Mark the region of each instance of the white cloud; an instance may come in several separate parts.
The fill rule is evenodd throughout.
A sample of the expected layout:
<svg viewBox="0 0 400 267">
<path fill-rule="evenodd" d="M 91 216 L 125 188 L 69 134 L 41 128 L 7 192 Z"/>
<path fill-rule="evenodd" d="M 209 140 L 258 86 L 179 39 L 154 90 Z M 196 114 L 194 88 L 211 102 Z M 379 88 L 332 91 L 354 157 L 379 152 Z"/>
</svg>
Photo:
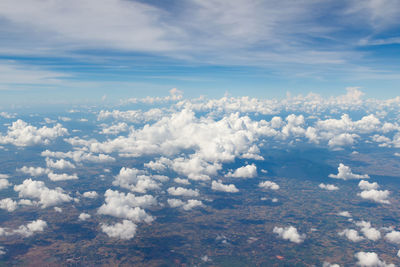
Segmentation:
<svg viewBox="0 0 400 267">
<path fill-rule="evenodd" d="M 69 202 L 73 199 L 69 195 L 64 193 L 62 189 L 58 187 L 54 189 L 50 189 L 45 186 L 44 182 L 40 181 L 34 181 L 31 179 L 26 179 L 22 184 L 14 186 L 14 190 L 19 193 L 19 197 L 24 197 L 38 199 L 43 208 L 60 204 L 64 202 Z"/>
<path fill-rule="evenodd" d="M 299 136 L 304 135 L 305 131 L 305 129 L 301 126 L 304 125 L 304 117 L 305 116 L 301 115 L 296 116 L 295 114 L 291 114 L 286 117 L 287 124 L 286 125 L 282 127 L 282 132 L 285 137 L 292 136 Z"/>
<path fill-rule="evenodd" d="M 344 236 L 348 239 L 354 242 L 358 242 L 364 239 L 363 237 L 359 235 L 357 231 L 353 229 L 346 229 L 340 232 L 339 233 L 340 236 Z"/>
<path fill-rule="evenodd" d="M 355 139 L 359 137 L 357 134 L 342 133 L 333 137 L 329 140 L 328 145 L 331 147 L 337 147 L 350 146 L 354 144 L 355 143 Z"/>
<path fill-rule="evenodd" d="M 371 222 L 361 221 L 360 222 L 356 222 L 356 225 L 361 228 L 361 231 L 365 237 L 371 240 L 376 241 L 381 238 L 381 233 L 375 228 L 371 227 Z"/>
<path fill-rule="evenodd" d="M 179 199 L 168 199 L 167 201 L 170 206 L 170 207 L 174 208 L 183 206 L 185 203 L 185 202 Z"/>
<path fill-rule="evenodd" d="M 43 144 L 47 145 L 53 140 L 60 136 L 64 136 L 68 133 L 67 129 L 63 128 L 61 124 L 58 124 L 51 128 L 49 128 L 46 126 L 39 128 L 32 126 L 21 120 L 14 121 L 8 128 L 7 135 L 0 135 L 0 144 L 12 144 L 16 146 L 30 146 L 34 145 Z"/>
<path fill-rule="evenodd" d="M 52 172 L 48 173 L 49 180 L 56 181 L 73 180 L 79 179 L 78 178 L 77 174 L 69 175 L 65 173 L 61 174 L 57 174 Z"/>
<path fill-rule="evenodd" d="M 361 190 L 367 190 L 378 189 L 379 187 L 378 183 L 376 182 L 370 183 L 367 181 L 361 180 L 358 185 Z"/>
<path fill-rule="evenodd" d="M 75 168 L 75 165 L 70 162 L 63 159 L 62 159 L 55 161 L 52 160 L 48 158 L 46 158 L 46 164 L 48 168 L 58 169 L 62 170 L 63 169 L 70 169 Z"/>
<path fill-rule="evenodd" d="M 387 190 L 377 190 L 374 189 L 370 190 L 365 190 L 358 194 L 361 198 L 369 200 L 372 200 L 379 203 L 386 204 L 390 204 L 390 202 L 388 199 L 390 192 Z"/>
<path fill-rule="evenodd" d="M 109 111 L 101 110 L 98 116 L 98 120 L 105 120 L 111 118 L 115 120 L 121 120 L 136 123 L 153 121 L 161 119 L 164 114 L 163 110 L 157 108 L 153 108 L 145 112 L 138 110 L 129 110 L 125 111 L 115 110 Z M 108 128 L 103 129 L 103 134 L 115 134 L 124 131 L 128 131 L 128 125 L 124 122 L 113 125 Z M 147 99 L 139 99 L 141 100 L 135 99 L 129 99 L 124 102 L 147 102 L 152 100 L 156 100 L 152 102 L 158 102 L 155 98 L 148 97 Z"/>
<path fill-rule="evenodd" d="M 167 190 L 170 195 L 177 196 L 195 197 L 199 196 L 199 193 L 197 189 L 196 190 L 188 189 L 180 187 L 171 187 Z"/>
<path fill-rule="evenodd" d="M 14 234 L 18 234 L 23 236 L 25 237 L 29 237 L 38 232 L 43 232 L 46 227 L 47 227 L 47 223 L 44 221 L 39 219 L 35 221 L 33 221 L 31 222 L 26 225 L 22 225 L 17 229 L 13 231 Z"/>
<path fill-rule="evenodd" d="M 124 122 L 120 122 L 122 123 L 114 124 L 108 127 L 104 127 L 100 132 L 100 134 L 112 135 L 116 135 L 122 132 L 125 132 L 129 130 L 128 125 Z"/>
<path fill-rule="evenodd" d="M 0 174 L 0 179 L 8 179 L 9 177 L 9 175 L 5 174 Z"/>
<path fill-rule="evenodd" d="M 54 207 L 54 210 L 59 213 L 62 213 L 62 209 L 59 207 Z"/>
<path fill-rule="evenodd" d="M 147 163 L 144 164 L 145 167 L 157 171 L 163 171 L 167 169 L 167 168 L 171 163 L 172 162 L 168 159 L 164 157 L 162 157 L 155 161 L 151 161 Z"/>
<path fill-rule="evenodd" d="M 193 199 L 190 199 L 186 202 L 183 201 L 179 199 L 168 199 L 167 201 L 170 207 L 175 208 L 182 207 L 184 210 L 188 211 L 196 207 L 204 206 L 205 205 L 201 201 Z"/>
<path fill-rule="evenodd" d="M 128 219 L 137 222 L 143 221 L 149 223 L 153 221 L 153 217 L 147 214 L 143 208 L 149 207 L 157 204 L 156 199 L 150 195 L 136 196 L 130 193 L 125 194 L 121 192 L 115 191 L 109 189 L 104 193 L 105 199 L 105 203 L 98 209 L 98 213 L 100 214 L 113 216 L 119 218 Z"/>
<path fill-rule="evenodd" d="M 83 197 L 87 198 L 91 198 L 93 199 L 98 197 L 98 193 L 95 191 L 88 191 L 83 193 Z"/>
<path fill-rule="evenodd" d="M 9 211 L 7 212 L 12 212 L 17 209 L 18 205 L 18 203 L 10 198 L 0 199 L 0 209 L 3 209 Z"/>
<path fill-rule="evenodd" d="M 170 207 L 174 208 L 181 207 L 185 210 L 187 211 L 200 206 L 204 206 L 204 205 L 201 201 L 193 199 L 190 199 L 186 202 L 183 201 L 179 199 L 168 199 L 167 201 Z"/>
<path fill-rule="evenodd" d="M 90 216 L 92 215 L 85 213 L 81 213 L 78 218 L 80 219 L 78 220 L 84 221 L 92 217 Z"/>
<path fill-rule="evenodd" d="M 332 178 L 347 180 L 354 179 L 366 179 L 370 178 L 369 175 L 365 174 L 361 175 L 352 173 L 351 168 L 341 163 L 340 162 L 338 169 L 338 174 L 330 174 L 329 177 Z"/>
<path fill-rule="evenodd" d="M 322 189 L 328 190 L 331 191 L 337 190 L 340 188 L 332 184 L 326 184 L 322 183 L 318 185 L 320 186 L 319 187 Z"/>
<path fill-rule="evenodd" d="M 400 231 L 391 230 L 393 231 L 390 232 L 385 235 L 385 239 L 392 243 L 396 244 L 400 244 Z"/>
<path fill-rule="evenodd" d="M 324 261 L 322 267 L 340 267 L 340 265 L 338 264 L 332 264 L 328 262 L 325 261 L 325 263 Z"/>
<path fill-rule="evenodd" d="M 184 158 L 177 158 L 173 160 L 171 164 L 173 170 L 179 174 L 187 176 L 189 179 L 197 181 L 205 181 L 210 180 L 210 175 L 217 175 L 218 170 L 222 169 L 222 166 L 219 164 L 214 162 L 212 164 L 204 160 L 197 155 L 192 155 L 192 157 L 188 159 Z"/>
<path fill-rule="evenodd" d="M 365 267 L 395 267 L 395 265 L 393 264 L 388 264 L 384 261 L 380 260 L 378 256 L 379 255 L 374 252 L 359 252 L 355 254 L 355 256 L 357 259 L 358 260 L 357 265 Z"/>
<path fill-rule="evenodd" d="M 137 225 L 132 222 L 128 220 L 123 220 L 122 223 L 117 223 L 113 225 L 109 225 L 103 224 L 101 226 L 102 231 L 108 235 L 110 237 L 122 239 L 132 239 L 135 235 L 137 227 Z"/>
<path fill-rule="evenodd" d="M 146 193 L 148 190 L 152 190 L 159 189 L 161 184 L 154 180 L 152 176 L 146 175 L 146 172 L 133 168 L 126 168 L 121 168 L 119 174 L 115 178 L 112 185 L 123 187 L 121 188 L 126 188 L 134 192 Z"/>
<path fill-rule="evenodd" d="M 252 165 L 247 165 L 239 168 L 234 171 L 233 173 L 231 172 L 225 175 L 226 177 L 243 178 L 254 178 L 257 174 L 257 168 L 255 164 L 250 164 Z"/>
<path fill-rule="evenodd" d="M 7 179 L 1 179 L 0 177 L 0 190 L 7 188 L 12 185 Z"/>
<path fill-rule="evenodd" d="M 190 185 L 190 183 L 188 179 L 176 178 L 175 177 L 174 182 L 177 183 L 185 185 Z"/>
<path fill-rule="evenodd" d="M 349 218 L 353 217 L 352 216 L 348 211 L 341 211 L 343 212 L 339 212 L 338 215 L 341 216 Z"/>
<path fill-rule="evenodd" d="M 202 201 L 193 199 L 189 199 L 186 204 L 183 205 L 183 209 L 187 211 L 193 209 L 193 208 L 203 206 L 203 205 Z"/>
<path fill-rule="evenodd" d="M 50 170 L 45 168 L 39 167 L 31 167 L 23 166 L 22 168 L 18 169 L 17 170 L 23 173 L 28 174 L 35 177 L 44 175 L 49 173 L 50 171 Z"/>
<path fill-rule="evenodd" d="M 38 205 L 38 202 L 30 200 L 31 199 L 20 199 L 18 202 L 19 205 L 23 205 L 28 206 Z M 57 209 L 57 207 L 54 208 Z"/>
<path fill-rule="evenodd" d="M 66 158 L 70 158 L 76 162 L 86 162 L 101 163 L 105 163 L 114 162 L 115 158 L 105 154 L 100 154 L 96 155 L 92 153 L 88 153 L 83 151 L 78 150 L 66 152 L 54 152 L 47 150 L 45 150 L 40 154 L 44 157 Z"/>
<path fill-rule="evenodd" d="M 276 190 L 280 189 L 280 186 L 274 182 L 270 181 L 263 181 L 265 182 L 260 182 L 258 186 L 261 188 L 267 189 Z"/>
<path fill-rule="evenodd" d="M 2 246 L 0 246 L 0 256 L 7 254 L 6 253 L 6 251 L 4 247 Z M 1 237 L 1 233 L 0 235 Z"/>
<path fill-rule="evenodd" d="M 212 190 L 217 191 L 227 192 L 231 193 L 235 193 L 239 192 L 239 191 L 234 184 L 228 184 L 230 185 L 223 184 L 221 180 L 217 181 L 212 181 L 212 182 L 211 186 Z"/>
<path fill-rule="evenodd" d="M 255 143 L 268 129 L 268 123 L 264 121 L 259 122 L 253 121 L 248 117 L 240 117 L 238 113 L 225 116 L 219 120 L 214 120 L 209 117 L 196 117 L 193 111 L 185 108 L 180 111 L 164 117 L 153 124 L 149 124 L 140 129 L 132 130 L 126 138 L 122 136 L 102 142 L 93 139 L 87 140 L 76 138 L 65 139 L 75 147 L 83 147 L 94 153 L 105 153 L 118 152 L 120 156 L 129 157 L 137 157 L 145 155 L 158 155 L 171 157 L 185 151 L 192 150 L 194 153 L 185 158 L 179 157 L 168 162 L 168 166 L 180 175 L 184 175 L 193 180 L 208 180 L 222 168 L 221 163 L 226 162 L 231 162 L 237 157 L 248 156 L 249 150 L 254 154 L 257 150 Z"/>
<path fill-rule="evenodd" d="M 274 227 L 273 232 L 274 233 L 279 234 L 277 235 L 283 239 L 288 240 L 295 243 L 302 243 L 304 240 L 306 236 L 305 234 L 299 234 L 297 229 L 296 228 L 292 226 L 281 228 L 283 227 Z"/>
</svg>

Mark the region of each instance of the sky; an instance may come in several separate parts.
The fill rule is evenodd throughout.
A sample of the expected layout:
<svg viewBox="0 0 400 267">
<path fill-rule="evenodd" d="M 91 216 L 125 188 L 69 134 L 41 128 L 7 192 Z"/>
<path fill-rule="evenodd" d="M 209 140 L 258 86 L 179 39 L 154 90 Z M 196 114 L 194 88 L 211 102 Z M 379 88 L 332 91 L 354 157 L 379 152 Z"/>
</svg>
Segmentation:
<svg viewBox="0 0 400 267">
<path fill-rule="evenodd" d="M 0 8 L 0 108 L 42 105 L 113 103 L 132 97 L 167 96 L 170 88 L 177 88 L 190 98 L 204 95 L 217 98 L 226 95 L 265 98 L 281 98 L 289 92 L 295 95 L 312 92 L 327 96 L 343 95 L 346 87 L 359 87 L 370 97 L 381 99 L 396 97 L 399 91 L 400 74 L 400 2 L 396 0 L 301 0 L 297 1 L 217 0 L 160 1 L 104 0 L 1 0 Z"/>
</svg>

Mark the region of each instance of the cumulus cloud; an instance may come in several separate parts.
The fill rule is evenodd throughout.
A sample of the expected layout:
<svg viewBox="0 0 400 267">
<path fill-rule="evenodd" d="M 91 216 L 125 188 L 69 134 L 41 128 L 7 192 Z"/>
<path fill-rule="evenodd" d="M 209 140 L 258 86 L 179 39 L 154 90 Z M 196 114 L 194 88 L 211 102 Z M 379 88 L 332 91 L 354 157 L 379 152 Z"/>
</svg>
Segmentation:
<svg viewBox="0 0 400 267">
<path fill-rule="evenodd" d="M 49 180 L 56 181 L 73 180 L 79 179 L 78 178 L 77 174 L 69 175 L 65 173 L 61 174 L 57 174 L 52 172 L 48 173 Z"/>
<path fill-rule="evenodd" d="M 46 227 L 47 227 L 47 223 L 44 221 L 39 219 L 35 221 L 33 221 L 31 222 L 26 225 L 22 225 L 17 229 L 13 231 L 13 234 L 17 234 L 21 235 L 25 237 L 29 237 L 38 232 L 43 232 Z"/>
<path fill-rule="evenodd" d="M 171 187 L 167 190 L 170 195 L 177 196 L 195 197 L 199 196 L 199 193 L 197 189 L 195 190 L 179 187 Z"/>
<path fill-rule="evenodd" d="M 14 186 L 14 190 L 19 193 L 19 197 L 24 197 L 29 198 L 38 199 L 43 208 L 60 204 L 64 202 L 69 202 L 73 199 L 60 188 L 58 187 L 54 189 L 50 189 L 45 186 L 44 182 L 40 181 L 34 181 L 31 179 L 26 179 L 22 184 Z"/>
<path fill-rule="evenodd" d="M 356 222 L 356 225 L 361 228 L 361 231 L 365 237 L 373 241 L 376 241 L 381 238 L 381 233 L 375 228 L 371 227 L 371 222 L 361 221 L 360 222 Z"/>
<path fill-rule="evenodd" d="M 257 174 L 257 168 L 255 164 L 250 164 L 252 165 L 247 165 L 239 168 L 234 171 L 235 172 L 229 172 L 227 175 L 226 173 L 226 177 L 243 178 L 254 178 Z"/>
<path fill-rule="evenodd" d="M 45 175 L 49 173 L 50 171 L 50 170 L 45 168 L 39 167 L 30 167 L 24 166 L 21 168 L 16 170 L 25 174 L 30 174 L 28 175 L 33 176 L 35 177 Z"/>
<path fill-rule="evenodd" d="M 332 178 L 347 180 L 354 179 L 366 179 L 370 178 L 369 175 L 365 174 L 361 175 L 352 173 L 351 168 L 341 163 L 340 162 L 338 169 L 338 174 L 330 174 L 329 177 Z"/>
<path fill-rule="evenodd" d="M 215 163 L 210 163 L 204 160 L 198 155 L 194 154 L 189 158 L 182 158 L 182 157 L 174 159 L 171 163 L 172 169 L 179 174 L 187 176 L 189 179 L 197 181 L 205 181 L 210 180 L 210 175 L 217 175 L 218 170 L 222 169 L 221 164 L 214 162 Z"/>
<path fill-rule="evenodd" d="M 70 162 L 63 159 L 58 160 L 54 161 L 49 158 L 46 158 L 46 164 L 48 168 L 58 169 L 62 170 L 63 169 L 70 169 L 75 168 L 75 165 Z"/>
<path fill-rule="evenodd" d="M 18 203 L 10 198 L 0 199 L 0 209 L 3 209 L 9 211 L 7 212 L 12 212 L 16 210 L 18 206 Z"/>
<path fill-rule="evenodd" d="M 396 244 L 400 244 L 400 231 L 398 231 L 392 230 L 392 231 L 388 233 L 385 235 L 385 239 L 390 242 Z"/>
<path fill-rule="evenodd" d="M 88 191 L 83 193 L 83 197 L 87 198 L 91 198 L 93 199 L 98 197 L 98 193 L 95 191 Z"/>
<path fill-rule="evenodd" d="M 171 164 L 171 160 L 168 159 L 164 157 L 160 157 L 158 160 L 152 161 L 149 162 L 144 164 L 145 167 L 156 171 L 163 171 L 167 169 L 167 167 Z"/>
<path fill-rule="evenodd" d="M 181 207 L 185 210 L 187 211 L 192 209 L 196 207 L 204 206 L 205 205 L 201 201 L 193 199 L 190 199 L 186 202 L 183 201 L 179 199 L 168 199 L 167 201 L 170 207 L 174 208 Z"/>
<path fill-rule="evenodd" d="M 114 162 L 115 158 L 105 154 L 101 154 L 101 153 L 97 155 L 92 153 L 85 152 L 80 150 L 71 151 L 67 152 L 55 152 L 47 150 L 46 150 L 41 153 L 41 156 L 46 157 L 60 158 L 62 159 L 69 158 L 76 162 L 82 162 L 103 163 L 107 163 Z"/>
<path fill-rule="evenodd" d="M 323 262 L 323 263 L 322 267 L 340 267 L 340 265 L 338 264 L 332 264 L 329 262 L 325 262 L 327 261 Z"/>
<path fill-rule="evenodd" d="M 337 190 L 340 188 L 332 184 L 326 184 L 322 183 L 318 185 L 320 186 L 319 187 L 322 189 L 328 190 L 331 191 Z"/>
<path fill-rule="evenodd" d="M 365 190 L 358 194 L 361 198 L 374 201 L 379 203 L 386 204 L 390 204 L 390 201 L 388 200 L 390 192 L 387 190 L 378 190 L 372 189 L 370 190 Z"/>
<path fill-rule="evenodd" d="M 62 213 L 62 209 L 58 207 L 54 207 L 54 210 L 57 212 Z"/>
<path fill-rule="evenodd" d="M 12 185 L 7 179 L 4 179 L 0 178 L 0 190 L 5 189 Z"/>
<path fill-rule="evenodd" d="M 108 235 L 110 237 L 122 239 L 132 239 L 135 235 L 137 227 L 138 226 L 131 221 L 129 220 L 123 220 L 122 223 L 117 223 L 113 225 L 102 224 L 101 227 L 102 231 Z"/>
<path fill-rule="evenodd" d="M 188 179 L 176 178 L 175 177 L 174 182 L 177 183 L 185 185 L 190 185 L 190 183 Z"/>
<path fill-rule="evenodd" d="M 379 187 L 378 183 L 377 182 L 369 183 L 368 181 L 362 180 L 361 180 L 358 185 L 361 190 L 367 190 L 378 189 Z"/>
<path fill-rule="evenodd" d="M 38 128 L 28 124 L 22 120 L 18 120 L 14 122 L 8 128 L 7 135 L 0 135 L 0 144 L 12 144 L 16 146 L 29 146 L 41 144 L 47 145 L 53 140 L 60 136 L 63 136 L 68 134 L 67 128 L 63 128 L 61 124 L 58 124 L 51 128 L 45 126 Z"/>
<path fill-rule="evenodd" d="M 98 213 L 100 214 L 113 216 L 119 218 L 128 219 L 137 222 L 143 221 L 147 223 L 153 222 L 154 218 L 146 213 L 146 211 L 141 208 L 146 208 L 157 204 L 156 199 L 150 195 L 136 196 L 130 193 L 125 194 L 121 192 L 115 191 L 109 189 L 104 193 L 105 199 L 105 203 L 98 209 Z"/>
<path fill-rule="evenodd" d="M 129 127 L 128 126 L 125 122 L 120 122 L 122 123 L 115 124 L 108 127 L 104 127 L 100 132 L 100 134 L 113 135 L 119 134 L 119 133 L 128 131 Z"/>
<path fill-rule="evenodd" d="M 358 242 L 363 240 L 364 239 L 363 237 L 359 235 L 357 231 L 353 229 L 345 229 L 339 233 L 340 236 L 344 236 L 348 239 L 354 242 Z"/>
<path fill-rule="evenodd" d="M 122 136 L 102 142 L 93 139 L 87 140 L 76 138 L 65 139 L 75 147 L 84 148 L 93 153 L 108 153 L 117 152 L 120 156 L 131 157 L 138 157 L 146 155 L 157 155 L 164 157 L 172 158 L 184 151 L 194 151 L 187 157 L 179 157 L 172 160 L 168 166 L 178 173 L 194 180 L 208 180 L 222 168 L 221 163 L 234 161 L 235 157 L 249 157 L 249 151 L 255 158 L 258 150 L 256 142 L 260 137 L 270 133 L 269 123 L 265 121 L 254 121 L 246 116 L 241 117 L 238 113 L 225 116 L 219 120 L 215 120 L 210 117 L 202 117 L 198 118 L 192 110 L 184 108 L 179 111 L 166 116 L 157 121 L 142 128 L 130 131 L 127 137 Z"/>
<path fill-rule="evenodd" d="M 283 227 L 274 227 L 273 232 L 274 233 L 278 234 L 279 237 L 283 239 L 288 240 L 291 242 L 298 243 L 302 243 L 304 240 L 306 236 L 305 234 L 299 234 L 297 229 L 296 228 L 292 226 L 281 228 Z"/>
<path fill-rule="evenodd" d="M 156 176 L 155 177 L 147 175 L 144 171 L 133 168 L 126 168 L 121 168 L 119 174 L 115 178 L 112 185 L 123 187 L 121 188 L 126 188 L 134 192 L 146 193 L 148 190 L 152 190 L 159 189 L 161 184 L 155 180 Z"/>
<path fill-rule="evenodd" d="M 147 111 L 135 110 L 129 110 L 125 111 L 115 110 L 110 111 L 106 110 L 101 110 L 98 115 L 97 120 L 105 120 L 109 119 L 120 120 L 136 123 L 154 121 L 159 119 L 165 114 L 162 110 L 158 108 L 154 108 Z M 115 130 L 119 132 L 128 130 L 127 123 L 119 123 L 108 128 L 105 128 L 106 130 L 105 134 L 114 134 Z M 104 127 L 103 130 L 104 131 Z"/>
<path fill-rule="evenodd" d="M 339 212 L 338 215 L 341 216 L 349 218 L 353 217 L 352 216 L 348 211 L 341 211 L 343 212 Z"/>
<path fill-rule="evenodd" d="M 215 191 L 219 191 L 233 193 L 239 192 L 239 191 L 234 184 L 228 184 L 230 185 L 223 184 L 221 180 L 217 181 L 212 181 L 211 188 Z"/>
<path fill-rule="evenodd" d="M 168 199 L 167 201 L 170 207 L 174 208 L 183 206 L 185 203 L 185 202 L 179 199 Z"/>
<path fill-rule="evenodd" d="M 378 256 L 379 255 L 374 252 L 359 252 L 355 254 L 355 256 L 357 259 L 357 265 L 365 267 L 395 267 L 395 265 L 393 264 L 388 264 L 384 261 L 380 260 Z"/>
<path fill-rule="evenodd" d="M 81 213 L 78 218 L 80 219 L 78 220 L 84 221 L 92 217 L 90 216 L 92 215 L 85 213 Z"/>
<path fill-rule="evenodd" d="M 341 133 L 341 134 L 334 136 L 328 141 L 328 145 L 331 147 L 337 147 L 350 146 L 354 144 L 355 143 L 355 139 L 359 137 L 357 134 Z"/>
<path fill-rule="evenodd" d="M 186 204 L 183 205 L 183 209 L 188 211 L 189 210 L 194 209 L 192 208 L 203 206 L 203 205 L 202 201 L 193 199 L 189 199 Z"/>
<path fill-rule="evenodd" d="M 280 186 L 274 182 L 270 181 L 263 181 L 265 182 L 260 182 L 258 186 L 261 188 L 266 189 L 276 190 L 280 189 Z"/>
</svg>

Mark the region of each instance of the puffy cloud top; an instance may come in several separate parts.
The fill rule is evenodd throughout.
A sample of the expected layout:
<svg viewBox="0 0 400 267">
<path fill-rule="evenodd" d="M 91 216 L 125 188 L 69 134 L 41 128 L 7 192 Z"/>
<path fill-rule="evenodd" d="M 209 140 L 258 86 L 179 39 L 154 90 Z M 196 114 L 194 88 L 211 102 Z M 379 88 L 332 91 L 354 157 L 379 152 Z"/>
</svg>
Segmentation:
<svg viewBox="0 0 400 267">
<path fill-rule="evenodd" d="M 73 199 L 69 195 L 64 193 L 62 189 L 58 187 L 55 189 L 50 189 L 45 186 L 44 182 L 40 181 L 34 181 L 31 179 L 26 179 L 22 184 L 14 186 L 14 190 L 19 193 L 19 197 L 24 197 L 38 199 L 43 208 L 60 204 L 64 202 L 69 202 Z"/>
<path fill-rule="evenodd" d="M 212 181 L 211 188 L 215 191 L 219 191 L 233 193 L 239 192 L 239 191 L 234 184 L 231 184 L 227 185 L 222 183 L 222 181 L 218 180 L 220 181 Z"/>
<path fill-rule="evenodd" d="M 364 267 L 395 267 L 395 265 L 393 264 L 388 264 L 384 261 L 380 260 L 378 256 L 379 255 L 374 252 L 359 252 L 355 254 L 355 256 L 357 259 L 357 265 Z"/>
<path fill-rule="evenodd" d="M 122 223 L 117 223 L 113 225 L 102 224 L 101 227 L 102 231 L 108 235 L 110 237 L 122 239 L 130 239 L 134 237 L 135 233 L 136 233 L 137 225 L 132 222 L 128 220 L 123 220 Z"/>
<path fill-rule="evenodd" d="M 153 221 L 153 217 L 147 214 L 143 208 L 149 207 L 157 204 L 156 200 L 153 196 L 149 195 L 140 196 L 136 196 L 130 193 L 125 194 L 121 192 L 115 191 L 109 189 L 104 193 L 105 199 L 105 203 L 98 209 L 98 213 L 101 214 L 113 216 L 118 218 L 122 218 L 132 220 L 136 222 L 140 222 L 143 221 L 149 223 Z"/>
<path fill-rule="evenodd" d="M 61 124 L 56 124 L 54 127 L 50 128 L 46 126 L 39 128 L 32 126 L 21 120 L 14 121 L 8 128 L 7 136 L 0 135 L 0 144 L 12 144 L 16 146 L 29 146 L 41 144 L 49 144 L 51 140 L 53 140 L 60 136 L 68 134 L 67 128 L 63 128 Z"/>
<path fill-rule="evenodd" d="M 247 165 L 239 168 L 234 171 L 233 173 L 231 172 L 229 172 L 226 176 L 226 177 L 243 178 L 254 178 L 257 174 L 257 168 L 255 164 L 250 164 L 252 165 Z"/>
<path fill-rule="evenodd" d="M 277 235 L 283 239 L 288 240 L 291 242 L 298 243 L 302 243 L 304 240 L 306 236 L 305 234 L 299 234 L 297 229 L 296 228 L 292 226 L 281 228 L 283 227 L 274 227 L 273 232 L 274 233 L 279 234 Z"/>
<path fill-rule="evenodd" d="M 351 168 L 347 166 L 342 163 L 340 163 L 338 169 L 338 174 L 330 174 L 329 177 L 332 178 L 347 180 L 354 179 L 366 179 L 370 178 L 369 175 L 365 174 L 361 175 L 352 173 Z"/>
</svg>

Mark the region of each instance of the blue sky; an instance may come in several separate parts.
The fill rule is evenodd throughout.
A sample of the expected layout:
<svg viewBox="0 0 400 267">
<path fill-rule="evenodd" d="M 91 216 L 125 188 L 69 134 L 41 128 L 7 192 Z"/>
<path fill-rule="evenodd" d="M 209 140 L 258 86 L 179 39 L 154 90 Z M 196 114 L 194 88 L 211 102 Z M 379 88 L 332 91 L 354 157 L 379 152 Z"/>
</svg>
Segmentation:
<svg viewBox="0 0 400 267">
<path fill-rule="evenodd" d="M 215 0 L 163 1 L 95 0 L 43 0 L 2 0 L 0 6 L 0 107 L 24 105 L 72 103 L 97 103 L 106 95 L 109 102 L 116 102 L 123 98 L 168 95 L 169 90 L 175 87 L 183 91 L 186 97 L 196 97 L 200 95 L 220 97 L 227 93 L 234 96 L 246 95 L 263 98 L 282 97 L 288 92 L 296 94 L 318 93 L 324 95 L 342 95 L 347 86 L 359 86 L 369 97 L 384 98 L 398 96 L 400 77 L 400 2 L 396 0 L 334 1 L 301 0 L 297 1 Z"/>
</svg>

